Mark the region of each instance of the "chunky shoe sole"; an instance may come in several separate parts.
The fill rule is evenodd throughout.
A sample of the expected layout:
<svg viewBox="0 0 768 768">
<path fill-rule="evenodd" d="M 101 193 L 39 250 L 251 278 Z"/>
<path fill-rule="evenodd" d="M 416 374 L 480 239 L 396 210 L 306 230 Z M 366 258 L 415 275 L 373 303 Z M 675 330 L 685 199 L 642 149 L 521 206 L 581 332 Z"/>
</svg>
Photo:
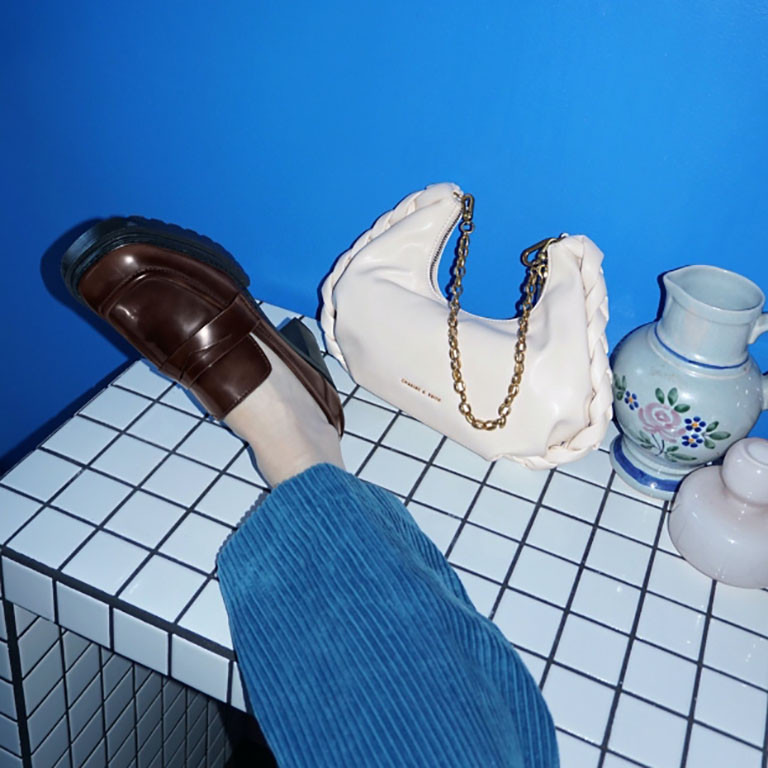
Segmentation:
<svg viewBox="0 0 768 768">
<path fill-rule="evenodd" d="M 78 288 L 81 279 L 86 272 L 102 258 L 119 247 L 134 243 L 150 243 L 156 246 L 183 253 L 226 274 L 241 288 L 242 292 L 265 322 L 274 328 L 248 290 L 250 281 L 246 273 L 232 255 L 216 242 L 193 231 L 155 219 L 132 216 L 128 217 L 113 217 L 97 223 L 79 236 L 63 255 L 61 265 L 62 278 L 71 294 L 80 302 L 85 304 Z M 315 337 L 299 319 L 293 319 L 277 331 L 296 353 L 322 375 L 335 389 L 335 385 Z"/>
</svg>

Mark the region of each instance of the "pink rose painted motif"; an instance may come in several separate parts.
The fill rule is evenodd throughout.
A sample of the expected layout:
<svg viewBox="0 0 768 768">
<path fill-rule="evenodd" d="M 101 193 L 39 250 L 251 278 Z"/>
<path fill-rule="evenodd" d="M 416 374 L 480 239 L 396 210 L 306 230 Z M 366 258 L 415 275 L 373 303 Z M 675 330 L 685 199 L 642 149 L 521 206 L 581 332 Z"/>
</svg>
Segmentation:
<svg viewBox="0 0 768 768">
<path fill-rule="evenodd" d="M 682 416 L 671 407 L 657 403 L 650 403 L 638 409 L 637 414 L 644 428 L 649 434 L 658 435 L 665 440 L 673 441 L 685 434 L 686 430 L 682 423 Z"/>
</svg>

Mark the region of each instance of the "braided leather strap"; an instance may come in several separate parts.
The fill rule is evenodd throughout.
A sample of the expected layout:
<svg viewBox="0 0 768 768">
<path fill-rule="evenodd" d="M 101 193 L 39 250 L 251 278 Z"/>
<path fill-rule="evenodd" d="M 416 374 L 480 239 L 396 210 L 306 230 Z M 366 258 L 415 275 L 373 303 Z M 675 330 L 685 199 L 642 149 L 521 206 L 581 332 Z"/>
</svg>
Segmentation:
<svg viewBox="0 0 768 768">
<path fill-rule="evenodd" d="M 507 457 L 532 469 L 548 469 L 579 459 L 595 448 L 604 436 L 613 414 L 612 374 L 608 358 L 608 348 L 605 331 L 609 316 L 607 294 L 601 267 L 596 261 L 584 258 L 584 244 L 574 237 L 561 245 L 572 249 L 578 243 L 579 252 L 574 254 L 579 263 L 585 299 L 588 347 L 590 356 L 589 372 L 592 385 L 592 396 L 588 409 L 589 423 L 572 436 L 567 443 L 550 447 L 544 456 L 523 457 L 519 456 Z M 328 351 L 348 371 L 348 367 L 335 335 L 336 310 L 333 293 L 335 286 L 352 260 L 365 246 L 392 226 L 420 208 L 435 201 L 429 187 L 406 197 L 394 208 L 378 218 L 371 229 L 361 235 L 347 252 L 340 256 L 321 288 L 323 303 L 320 319 Z"/>
</svg>

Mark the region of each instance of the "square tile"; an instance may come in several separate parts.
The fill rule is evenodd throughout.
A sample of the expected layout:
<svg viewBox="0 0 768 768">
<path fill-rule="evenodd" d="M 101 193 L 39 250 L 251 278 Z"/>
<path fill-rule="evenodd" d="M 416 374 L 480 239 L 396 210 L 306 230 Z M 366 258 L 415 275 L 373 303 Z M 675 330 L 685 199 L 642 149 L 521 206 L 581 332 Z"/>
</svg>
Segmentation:
<svg viewBox="0 0 768 768">
<path fill-rule="evenodd" d="M 105 473 L 134 485 L 138 484 L 168 455 L 165 451 L 128 435 L 122 435 L 93 463 L 93 467 Z"/>
<path fill-rule="evenodd" d="M 680 768 L 686 730 L 686 721 L 682 718 L 634 698 L 626 694 L 622 694 L 619 699 L 609 742 L 609 748 L 625 756 L 656 768 Z M 653 734 L 653 738 L 649 738 L 649 734 Z"/>
<path fill-rule="evenodd" d="M 237 477 L 265 489 L 269 487 L 268 484 L 260 474 L 257 469 L 255 460 L 251 448 L 245 448 L 238 456 L 232 464 L 226 469 L 227 473 Z"/>
<path fill-rule="evenodd" d="M 171 534 L 159 550 L 164 554 L 206 572 L 212 572 L 215 568 L 215 558 L 218 551 L 231 532 L 231 528 L 220 524 L 192 512 L 187 516 Z"/>
<path fill-rule="evenodd" d="M 75 701 L 73 701 L 69 709 L 69 716 L 72 734 L 78 734 L 96 712 L 103 704 L 100 676 L 96 675 L 91 681 Z"/>
<path fill-rule="evenodd" d="M 48 694 L 57 682 L 63 675 L 62 662 L 60 649 L 56 643 L 46 654 L 43 658 L 27 675 L 22 684 L 27 712 L 32 712 Z"/>
<path fill-rule="evenodd" d="M 393 411 L 397 411 L 397 407 L 372 392 L 367 390 L 361 386 L 358 386 L 354 393 L 355 397 L 365 401 Z"/>
<path fill-rule="evenodd" d="M 156 399 L 172 386 L 173 382 L 161 374 L 145 360 L 140 360 L 135 363 L 116 379 L 112 384 L 128 389 L 152 399 Z"/>
<path fill-rule="evenodd" d="M 488 580 L 463 570 L 458 567 L 455 571 L 460 579 L 467 593 L 470 600 L 478 612 L 482 615 L 489 617 L 500 591 L 500 586 L 494 582 Z"/>
<path fill-rule="evenodd" d="M 411 490 L 425 467 L 424 463 L 385 448 L 378 448 L 372 455 L 359 475 L 360 478 L 402 495 L 407 495 Z"/>
<path fill-rule="evenodd" d="M 77 474 L 82 470 L 78 465 L 55 456 L 38 449 L 27 456 L 8 473 L 2 479 L 3 484 L 35 498 L 45 501 L 52 496 Z"/>
<path fill-rule="evenodd" d="M 68 743 L 68 737 L 66 720 L 61 720 L 32 756 L 32 768 L 42 768 L 46 766 L 54 765 L 58 768 L 57 761 L 62 754 L 67 749 Z"/>
<path fill-rule="evenodd" d="M 760 747 L 764 744 L 768 698 L 768 693 L 745 684 L 708 669 L 703 669 L 700 678 L 694 715 L 697 721 L 702 722 Z"/>
<path fill-rule="evenodd" d="M 195 398 L 190 393 L 183 389 L 180 385 L 176 384 L 169 389 L 160 399 L 159 402 L 182 411 L 193 416 L 201 418 L 207 416 L 206 412 Z"/>
<path fill-rule="evenodd" d="M 66 673 L 68 698 L 71 702 L 78 698 L 91 684 L 94 678 L 98 685 L 99 701 L 101 696 L 99 671 L 100 667 L 99 650 L 97 646 L 90 643 L 83 653 Z"/>
<path fill-rule="evenodd" d="M 768 590 L 745 589 L 718 583 L 716 588 L 713 606 L 713 615 L 720 618 L 768 637 Z"/>
<path fill-rule="evenodd" d="M 586 562 L 589 567 L 605 574 L 619 578 L 639 585 L 643 585 L 652 549 L 647 546 L 604 530 L 598 530 L 594 536 Z"/>
<path fill-rule="evenodd" d="M 762 752 L 711 730 L 698 724 L 694 724 L 691 734 L 687 763 L 690 768 L 722 768 L 726 765 L 741 768 L 760 768 L 764 765 Z"/>
<path fill-rule="evenodd" d="M 509 641 L 515 645 L 544 656 L 548 656 L 562 618 L 562 611 L 537 599 L 507 589 L 503 594 L 493 620 Z"/>
<path fill-rule="evenodd" d="M 640 593 L 639 589 L 595 572 L 584 570 L 581 575 L 571 610 L 628 633 L 634 622 Z"/>
<path fill-rule="evenodd" d="M 546 660 L 539 656 L 520 649 L 515 649 L 518 655 L 533 678 L 539 685 L 546 668 Z"/>
<path fill-rule="evenodd" d="M 579 520 L 545 508 L 540 508 L 526 541 L 528 543 L 578 563 L 581 563 L 588 540 L 592 529 L 589 525 Z"/>
<path fill-rule="evenodd" d="M 93 587 L 113 596 L 149 554 L 148 550 L 130 543 L 107 532 L 98 531 L 63 569 L 65 573 Z"/>
<path fill-rule="evenodd" d="M 132 732 L 135 727 L 135 716 L 133 708 L 129 704 L 117 718 L 115 723 L 110 727 L 107 733 L 107 759 L 111 760 Z"/>
<path fill-rule="evenodd" d="M 705 664 L 714 668 L 768 689 L 768 640 L 750 632 L 724 623 L 716 619 L 712 619 L 709 624 L 704 659 Z"/>
<path fill-rule="evenodd" d="M 62 638 L 64 656 L 66 669 L 69 669 L 80 656 L 91 644 L 86 639 L 70 631 L 64 631 Z"/>
<path fill-rule="evenodd" d="M 231 526 L 236 526 L 251 509 L 262 494 L 261 490 L 248 483 L 227 475 L 222 475 L 212 486 L 198 503 L 196 509 Z"/>
<path fill-rule="evenodd" d="M 84 637 L 88 638 L 102 645 L 109 646 L 110 642 L 109 625 L 109 611 L 107 605 L 91 596 L 60 583 L 56 584 L 58 604 L 58 621 L 61 625 Z"/>
<path fill-rule="evenodd" d="M 82 765 L 91 753 L 98 745 L 103 732 L 103 725 L 100 713 L 96 713 L 86 725 L 80 733 L 73 739 L 72 746 L 72 755 L 76 765 Z M 105 759 L 102 764 L 106 762 Z"/>
<path fill-rule="evenodd" d="M 654 543 L 658 529 L 662 512 L 659 508 L 641 502 L 626 498 L 617 493 L 608 493 L 599 524 L 603 528 L 609 529 L 650 545 Z"/>
<path fill-rule="evenodd" d="M 0 680 L 0 712 L 10 718 L 16 719 L 17 715 L 14 696 L 13 687 L 10 683 Z"/>
<path fill-rule="evenodd" d="M 462 517 L 479 492 L 481 486 L 476 482 L 451 472 L 432 466 L 422 478 L 413 495 L 414 500 Z"/>
<path fill-rule="evenodd" d="M 167 621 L 174 621 L 193 595 L 203 584 L 204 578 L 201 574 L 159 556 L 153 556 L 121 593 L 121 599 Z"/>
<path fill-rule="evenodd" d="M 346 431 L 358 436 L 368 438 L 374 441 L 378 441 L 382 434 L 395 417 L 391 411 L 355 398 L 351 398 L 344 406 L 345 426 Z"/>
<path fill-rule="evenodd" d="M 655 555 L 651 570 L 648 586 L 649 590 L 688 605 L 693 608 L 704 611 L 708 608 L 710 595 L 713 585 L 713 581 L 699 572 L 682 559 L 660 551 Z"/>
<path fill-rule="evenodd" d="M 446 439 L 439 451 L 434 461 L 435 465 L 454 471 L 480 481 L 484 480 L 491 468 L 491 463 L 477 454 L 450 439 Z"/>
<path fill-rule="evenodd" d="M 106 524 L 106 528 L 124 536 L 148 547 L 155 547 L 159 542 L 170 530 L 185 512 L 183 507 L 173 504 L 141 491 L 136 491 Z"/>
<path fill-rule="evenodd" d="M 172 501 L 188 507 L 192 505 L 211 484 L 217 475 L 215 471 L 198 463 L 172 454 L 143 484 L 144 488 Z"/>
<path fill-rule="evenodd" d="M 81 474 L 53 499 L 52 504 L 62 509 L 96 524 L 100 524 L 128 495 L 132 490 L 131 486 L 117 481 L 99 473 L 86 469 Z"/>
<path fill-rule="evenodd" d="M 122 611 L 115 610 L 113 615 L 114 637 L 114 648 L 115 652 L 143 665 L 163 674 L 168 674 L 168 650 L 169 638 L 166 632 Z"/>
<path fill-rule="evenodd" d="M 10 548 L 50 567 L 56 568 L 76 550 L 94 530 L 93 526 L 47 507 L 39 513 L 32 521 L 7 543 Z"/>
<path fill-rule="evenodd" d="M 570 462 L 560 466 L 557 471 L 583 479 L 604 487 L 606 486 L 610 478 L 612 470 L 608 454 L 599 450 L 595 450 L 587 454 L 582 458 L 574 462 Z"/>
<path fill-rule="evenodd" d="M 80 411 L 81 414 L 121 430 L 123 430 L 151 405 L 151 400 L 116 387 L 108 387 L 99 394 Z"/>
<path fill-rule="evenodd" d="M 407 508 L 421 529 L 444 554 L 453 539 L 460 523 L 458 518 L 432 509 L 412 501 L 408 503 Z"/>
<path fill-rule="evenodd" d="M 0 487 L 0 545 L 6 541 L 41 508 L 41 504 L 6 488 Z"/>
<path fill-rule="evenodd" d="M 325 355 L 324 361 L 330 373 L 336 388 L 341 395 L 349 394 L 355 389 L 356 385 L 345 369 L 341 365 L 337 360 L 330 355 Z"/>
<path fill-rule="evenodd" d="M 597 768 L 599 763 L 600 751 L 598 747 L 589 744 L 582 740 L 568 734 L 562 731 L 557 731 L 556 733 L 560 757 L 561 765 L 576 768 Z"/>
<path fill-rule="evenodd" d="M 226 701 L 228 678 L 228 661 L 224 658 L 213 653 L 178 636 L 174 636 L 172 640 L 171 663 L 171 676 L 175 679 L 220 701 Z"/>
<path fill-rule="evenodd" d="M 245 444 L 241 439 L 222 426 L 205 421 L 201 423 L 195 431 L 190 434 L 178 448 L 178 453 L 219 469 L 222 469 L 232 461 Z"/>
<path fill-rule="evenodd" d="M 578 571 L 577 566 L 571 563 L 533 548 L 524 546 L 516 563 L 509 582 L 509 586 L 561 606 L 565 606 L 573 589 Z"/>
<path fill-rule="evenodd" d="M 605 492 L 603 488 L 591 484 L 587 482 L 570 476 L 555 472 L 550 483 L 547 488 L 543 503 L 546 506 L 592 523 L 596 518 L 603 500 Z"/>
<path fill-rule="evenodd" d="M 206 586 L 179 620 L 179 625 L 231 650 L 233 646 L 229 628 L 229 620 L 220 590 L 218 581 L 212 580 Z"/>
<path fill-rule="evenodd" d="M 467 523 L 463 528 L 450 554 L 449 559 L 451 563 L 461 566 L 482 576 L 486 576 L 500 583 L 504 580 L 509 569 L 518 547 L 518 542 L 503 537 Z"/>
<path fill-rule="evenodd" d="M 114 439 L 118 436 L 118 431 L 81 417 L 76 416 L 67 422 L 43 443 L 43 447 L 50 450 L 82 463 L 88 463 Z"/>
<path fill-rule="evenodd" d="M 519 464 L 507 459 L 500 459 L 495 462 L 486 482 L 489 485 L 533 501 L 538 500 L 550 473 L 546 471 L 532 470 L 526 468 Z"/>
<path fill-rule="evenodd" d="M 59 628 L 51 622 L 38 618 L 25 630 L 18 640 L 18 650 L 22 676 L 25 676 L 59 639 Z"/>
<path fill-rule="evenodd" d="M 400 413 L 394 423 L 385 436 L 383 444 L 414 456 L 424 461 L 428 460 L 432 455 L 442 439 L 442 435 L 416 420 Z"/>
<path fill-rule="evenodd" d="M 627 636 L 580 617 L 571 615 L 566 620 L 557 648 L 555 657 L 561 664 L 577 669 L 612 685 L 618 682 L 628 643 Z"/>
<path fill-rule="evenodd" d="M 704 614 L 694 611 L 648 593 L 645 598 L 637 631 L 637 636 L 650 642 L 695 660 L 698 658 L 705 619 Z"/>
<path fill-rule="evenodd" d="M 372 442 L 352 435 L 345 432 L 341 440 L 341 452 L 344 465 L 349 473 L 356 474 L 375 446 Z"/>
<path fill-rule="evenodd" d="M 129 669 L 106 698 L 104 710 L 106 727 L 110 728 L 133 698 L 133 676 Z"/>
<path fill-rule="evenodd" d="M 663 500 L 657 499 L 634 489 L 618 476 L 614 473 L 611 485 L 611 491 L 616 492 L 628 497 L 650 504 L 660 507 L 663 506 Z"/>
<path fill-rule="evenodd" d="M 624 690 L 631 692 L 681 713 L 686 717 L 690 709 L 697 667 L 693 663 L 636 639 L 632 646 L 629 661 L 623 682 Z"/>
<path fill-rule="evenodd" d="M 563 668 L 555 664 L 551 668 L 543 689 L 544 698 L 549 706 L 557 726 L 588 740 L 599 744 L 604 734 L 613 698 L 613 689 Z"/>
<path fill-rule="evenodd" d="M 520 540 L 524 534 L 534 510 L 534 503 L 503 492 L 484 486 L 480 490 L 470 512 L 469 521 L 475 524 L 489 529 L 506 536 Z"/>
<path fill-rule="evenodd" d="M 239 668 L 236 662 L 233 663 L 231 693 L 231 698 L 230 705 L 241 711 L 247 711 L 247 706 L 245 698 L 243 685 Z"/>
<path fill-rule="evenodd" d="M 176 446 L 200 423 L 199 419 L 168 406 L 159 403 L 154 404 L 139 417 L 131 426 L 128 433 L 166 449 L 171 450 Z"/>
</svg>

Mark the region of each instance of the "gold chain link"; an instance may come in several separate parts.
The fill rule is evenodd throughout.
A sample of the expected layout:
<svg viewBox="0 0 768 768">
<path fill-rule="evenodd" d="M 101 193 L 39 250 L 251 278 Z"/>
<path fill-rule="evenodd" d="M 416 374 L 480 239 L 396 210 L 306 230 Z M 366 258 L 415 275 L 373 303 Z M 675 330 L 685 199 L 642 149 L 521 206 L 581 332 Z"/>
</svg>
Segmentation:
<svg viewBox="0 0 768 768">
<path fill-rule="evenodd" d="M 457 257 L 453 279 L 450 286 L 451 296 L 448 323 L 449 351 L 454 387 L 460 398 L 459 410 L 474 428 L 489 431 L 504 427 L 513 402 L 519 393 L 525 365 L 526 343 L 530 313 L 540 292 L 543 288 L 548 274 L 548 247 L 561 238 L 546 238 L 522 252 L 521 259 L 528 271 L 524 287 L 514 359 L 514 371 L 506 396 L 497 410 L 498 417 L 490 420 L 479 419 L 473 414 L 461 370 L 461 359 L 458 340 L 458 316 L 468 253 L 470 235 L 474 230 L 473 214 L 474 210 L 474 197 L 468 193 L 461 197 L 462 211 L 459 225 L 460 235 L 457 248 Z"/>
</svg>

